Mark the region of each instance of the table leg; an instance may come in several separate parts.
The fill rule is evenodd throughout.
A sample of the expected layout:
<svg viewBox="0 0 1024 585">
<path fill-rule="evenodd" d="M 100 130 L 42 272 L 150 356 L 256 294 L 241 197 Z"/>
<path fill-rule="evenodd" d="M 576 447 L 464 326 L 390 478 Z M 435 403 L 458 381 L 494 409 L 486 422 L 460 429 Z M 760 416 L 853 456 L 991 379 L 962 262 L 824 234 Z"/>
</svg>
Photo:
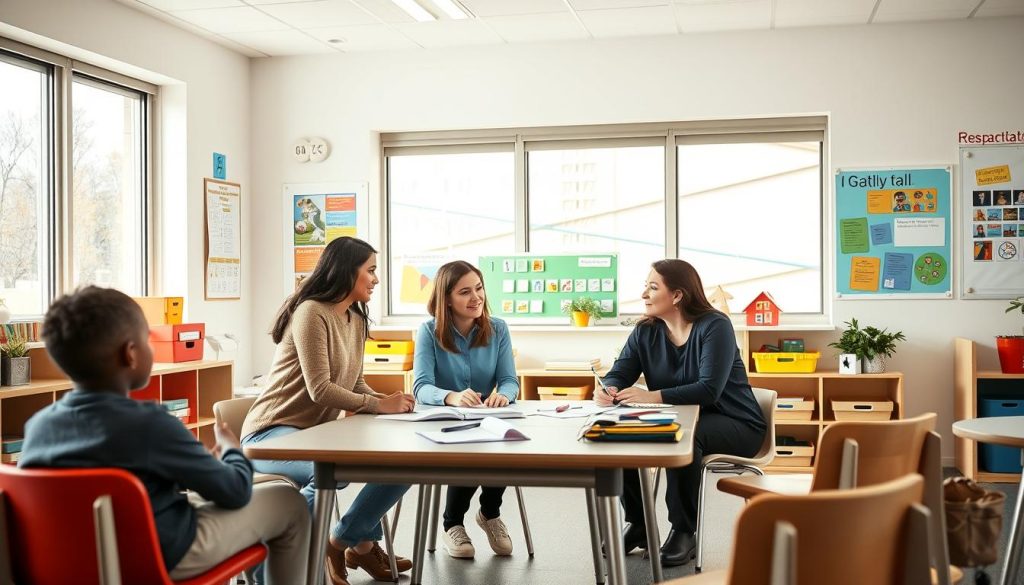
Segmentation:
<svg viewBox="0 0 1024 585">
<path fill-rule="evenodd" d="M 604 585 L 605 579 L 601 548 L 601 540 L 600 527 L 596 504 L 596 498 L 593 487 L 585 489 L 589 525 L 595 576 L 597 585 Z"/>
<path fill-rule="evenodd" d="M 428 539 L 427 549 L 429 553 L 434 553 L 436 549 L 438 518 L 440 514 L 440 501 L 441 485 L 434 485 L 432 489 L 432 495 L 429 513 L 430 522 L 427 529 Z"/>
<path fill-rule="evenodd" d="M 422 577 L 422 570 L 425 559 L 426 531 L 426 526 L 429 520 L 429 507 L 431 499 L 431 485 L 422 483 L 419 487 L 419 491 L 415 525 L 413 560 L 413 565 L 411 579 L 411 585 L 420 585 Z"/>
<path fill-rule="evenodd" d="M 638 470 L 639 474 L 646 529 L 648 551 L 654 583 L 663 582 L 663 576 L 660 558 L 660 539 L 655 508 L 655 495 L 651 483 L 651 476 L 656 470 L 643 468 Z"/>
<path fill-rule="evenodd" d="M 1024 544 L 1024 539 L 1021 534 L 1024 521 L 1024 472 L 1022 472 L 1021 482 L 1019 486 L 1014 514 L 1012 518 L 1006 554 L 1001 583 L 1005 585 L 1012 585 L 1020 574 L 1021 556 L 1021 549 Z M 1022 450 L 1021 459 L 1024 464 L 1024 450 Z"/>
<path fill-rule="evenodd" d="M 618 509 L 619 497 L 622 493 L 622 469 L 598 469 L 596 473 L 596 492 L 598 503 L 598 511 L 603 520 L 608 566 L 608 581 L 610 585 L 626 585 L 624 544 L 622 538 L 622 525 Z"/>
<path fill-rule="evenodd" d="M 314 466 L 314 486 L 316 490 L 314 501 L 314 512 L 306 581 L 307 585 L 316 585 L 324 581 L 324 564 L 330 520 L 336 496 L 336 483 L 333 464 L 316 462 Z"/>
</svg>

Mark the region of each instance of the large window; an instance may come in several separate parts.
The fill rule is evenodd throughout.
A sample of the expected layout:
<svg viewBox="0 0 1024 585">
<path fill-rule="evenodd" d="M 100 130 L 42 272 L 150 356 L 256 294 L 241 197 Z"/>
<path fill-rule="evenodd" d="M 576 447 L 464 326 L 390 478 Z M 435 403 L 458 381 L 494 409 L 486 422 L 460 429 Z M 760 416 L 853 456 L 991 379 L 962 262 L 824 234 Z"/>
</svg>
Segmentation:
<svg viewBox="0 0 1024 585">
<path fill-rule="evenodd" d="M 381 136 L 386 163 L 391 315 L 423 314 L 432 270 L 445 260 L 457 258 L 476 262 L 481 255 L 524 253 L 535 254 L 616 253 L 619 261 L 619 314 L 641 314 L 640 293 L 652 262 L 665 257 L 685 259 L 695 265 L 709 294 L 719 285 L 733 296 L 729 308 L 737 314 L 761 291 L 769 291 L 790 316 L 805 314 L 812 321 L 824 315 L 822 255 L 824 139 L 826 118 L 817 116 L 771 119 L 389 134 Z"/>
<path fill-rule="evenodd" d="M 149 107 L 153 86 L 0 37 L 0 167 L 0 295 L 17 319 L 39 319 L 53 298 L 80 285 L 91 284 L 114 287 L 134 296 L 147 293 L 149 236 L 147 220 L 150 148 Z"/>
</svg>

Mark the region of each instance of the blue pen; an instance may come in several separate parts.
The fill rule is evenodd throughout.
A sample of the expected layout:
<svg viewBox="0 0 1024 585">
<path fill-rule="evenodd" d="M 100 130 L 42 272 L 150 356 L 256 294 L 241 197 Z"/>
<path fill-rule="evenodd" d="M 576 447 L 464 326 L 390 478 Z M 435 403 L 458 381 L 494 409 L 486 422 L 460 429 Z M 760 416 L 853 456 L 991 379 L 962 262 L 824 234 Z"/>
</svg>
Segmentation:
<svg viewBox="0 0 1024 585">
<path fill-rule="evenodd" d="M 440 432 L 451 432 L 472 429 L 480 426 L 480 422 L 474 422 L 465 424 L 442 428 Z"/>
</svg>

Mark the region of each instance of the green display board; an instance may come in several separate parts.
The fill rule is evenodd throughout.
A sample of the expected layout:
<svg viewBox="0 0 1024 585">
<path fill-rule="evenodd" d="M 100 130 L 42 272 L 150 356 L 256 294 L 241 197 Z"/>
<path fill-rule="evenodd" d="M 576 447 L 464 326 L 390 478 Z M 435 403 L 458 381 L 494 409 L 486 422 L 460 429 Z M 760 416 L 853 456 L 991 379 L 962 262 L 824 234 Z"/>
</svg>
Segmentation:
<svg viewBox="0 0 1024 585">
<path fill-rule="evenodd" d="M 586 296 L 602 304 L 602 317 L 616 317 L 618 309 L 617 257 L 613 254 L 588 254 L 584 255 L 514 255 L 481 257 L 479 263 L 483 276 L 492 314 L 504 319 L 513 318 L 559 317 L 566 316 L 561 307 L 573 299 Z"/>
</svg>

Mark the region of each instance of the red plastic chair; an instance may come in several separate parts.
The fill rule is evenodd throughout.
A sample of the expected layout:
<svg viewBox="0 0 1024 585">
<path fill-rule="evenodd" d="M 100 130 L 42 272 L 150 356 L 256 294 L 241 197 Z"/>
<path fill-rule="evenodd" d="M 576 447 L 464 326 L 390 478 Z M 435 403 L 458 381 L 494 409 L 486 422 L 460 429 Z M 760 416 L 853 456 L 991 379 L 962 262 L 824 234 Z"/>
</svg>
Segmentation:
<svg viewBox="0 0 1024 585">
<path fill-rule="evenodd" d="M 0 514 L 7 516 L 0 526 L 9 550 L 14 582 L 38 585 L 190 585 L 223 584 L 236 575 L 266 558 L 266 548 L 261 543 L 250 546 L 204 573 L 186 580 L 172 581 L 165 569 L 148 495 L 140 480 L 126 470 L 105 468 L 85 469 L 19 469 L 10 465 L 0 465 Z"/>
</svg>

